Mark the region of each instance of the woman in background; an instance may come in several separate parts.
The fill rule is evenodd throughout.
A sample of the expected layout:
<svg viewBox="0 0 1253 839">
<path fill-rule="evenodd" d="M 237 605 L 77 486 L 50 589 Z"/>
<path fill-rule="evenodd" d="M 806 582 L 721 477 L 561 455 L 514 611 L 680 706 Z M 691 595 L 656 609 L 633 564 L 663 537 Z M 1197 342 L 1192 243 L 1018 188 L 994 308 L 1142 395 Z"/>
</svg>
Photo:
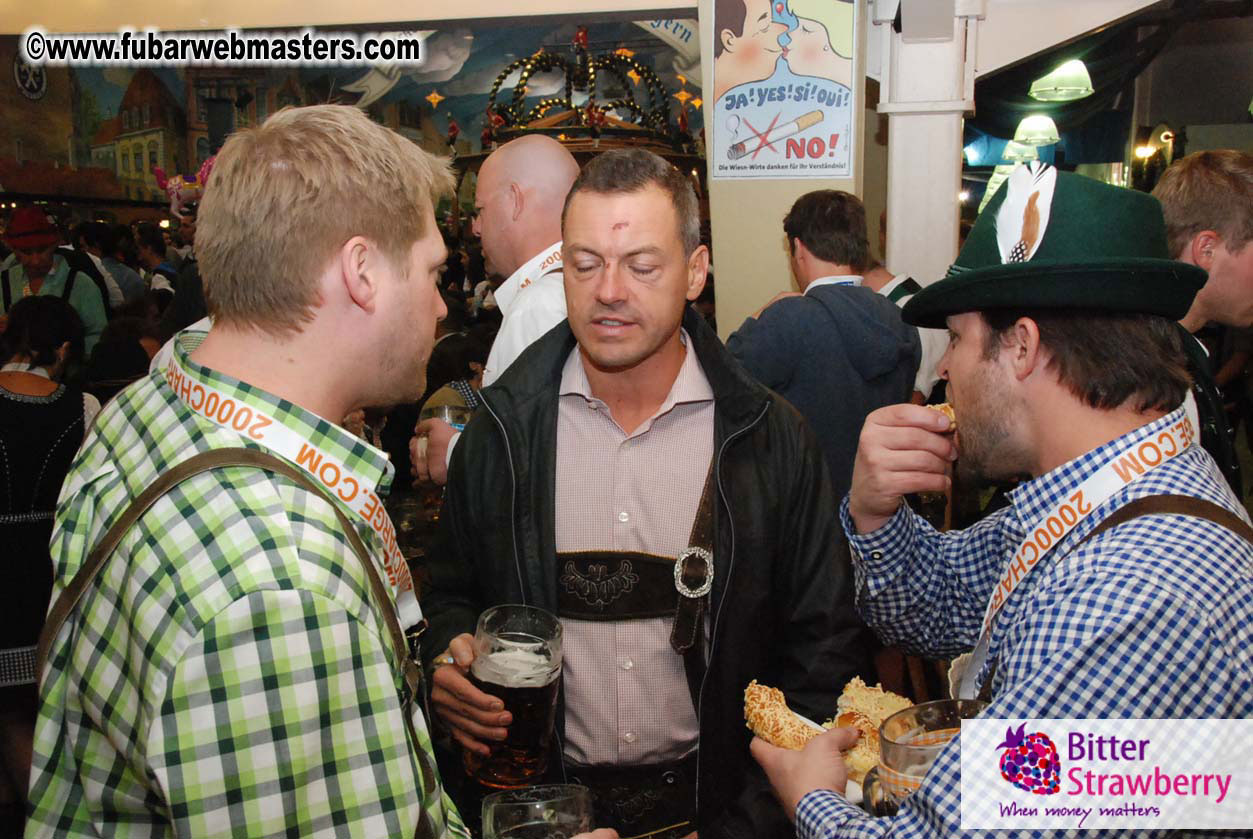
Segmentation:
<svg viewBox="0 0 1253 839">
<path fill-rule="evenodd" d="M 52 580 L 52 563 L 48 546 L 60 487 L 82 440 L 100 406 L 95 398 L 61 381 L 67 369 L 82 359 L 85 329 L 75 310 L 57 296 L 37 296 L 20 299 L 9 312 L 7 328 L 0 338 L 0 500 L 0 559 L 4 564 L 3 585 L 0 590 L 0 807 L 4 810 L 0 833 L 20 835 L 31 759 L 38 675 L 35 671 L 35 648 L 49 603 Z"/>
</svg>

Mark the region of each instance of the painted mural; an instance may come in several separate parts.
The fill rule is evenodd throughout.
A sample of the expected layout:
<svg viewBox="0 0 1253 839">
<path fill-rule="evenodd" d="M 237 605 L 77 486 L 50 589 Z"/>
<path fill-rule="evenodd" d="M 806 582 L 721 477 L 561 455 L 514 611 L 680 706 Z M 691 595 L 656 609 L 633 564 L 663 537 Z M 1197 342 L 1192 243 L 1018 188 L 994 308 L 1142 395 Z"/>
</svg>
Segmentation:
<svg viewBox="0 0 1253 839">
<path fill-rule="evenodd" d="M 230 131 L 261 122 L 270 114 L 288 105 L 339 103 L 360 106 L 373 118 L 434 152 L 467 154 L 480 151 L 489 97 L 495 85 L 509 95 L 519 76 L 499 78 L 510 63 L 541 51 L 572 55 L 582 20 L 526 26 L 487 23 L 428 31 L 426 60 L 421 67 L 365 66 L 126 68 L 118 67 L 30 68 L 18 57 L 16 36 L 0 36 L 0 66 L 13 69 L 7 80 L 0 77 L 0 194 L 61 196 L 93 199 L 165 202 L 152 170 L 158 166 L 168 173 L 194 173 Z M 670 94 L 673 117 L 699 126 L 701 75 L 697 23 L 693 20 L 587 23 L 588 50 L 594 53 L 620 51 L 654 72 Z M 559 72 L 532 74 L 524 86 L 527 103 L 560 94 L 567 81 Z M 576 89 L 571 100 L 578 106 L 588 95 Z M 598 90 L 598 98 L 613 98 L 615 90 Z"/>
</svg>

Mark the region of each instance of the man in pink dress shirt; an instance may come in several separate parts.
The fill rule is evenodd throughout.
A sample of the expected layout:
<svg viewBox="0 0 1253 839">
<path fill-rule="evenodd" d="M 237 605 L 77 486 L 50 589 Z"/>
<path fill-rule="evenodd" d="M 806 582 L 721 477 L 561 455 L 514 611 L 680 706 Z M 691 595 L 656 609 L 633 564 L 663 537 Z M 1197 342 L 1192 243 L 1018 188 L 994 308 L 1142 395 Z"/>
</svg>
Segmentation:
<svg viewBox="0 0 1253 839">
<path fill-rule="evenodd" d="M 566 199 L 562 234 L 568 321 L 531 346 L 497 383 L 481 391 L 485 409 L 470 421 L 455 452 L 424 608 L 431 622 L 429 649 L 437 652 L 432 693 L 435 713 L 461 748 L 486 754 L 489 742 L 502 740 L 513 718 L 498 700 L 475 689 L 467 679 L 475 617 L 487 606 L 521 602 L 557 613 L 563 624 L 563 683 L 549 776 L 587 783 L 594 791 L 597 820 L 625 835 L 731 837 L 788 835 L 788 823 L 748 754 L 742 692 L 752 678 L 781 688 L 800 711 L 825 719 L 846 679 L 864 669 L 851 602 L 851 581 L 827 473 L 815 439 L 794 408 L 749 377 L 688 305 L 704 288 L 709 252 L 700 245 L 696 197 L 683 175 L 651 152 L 608 151 L 587 165 Z"/>
</svg>

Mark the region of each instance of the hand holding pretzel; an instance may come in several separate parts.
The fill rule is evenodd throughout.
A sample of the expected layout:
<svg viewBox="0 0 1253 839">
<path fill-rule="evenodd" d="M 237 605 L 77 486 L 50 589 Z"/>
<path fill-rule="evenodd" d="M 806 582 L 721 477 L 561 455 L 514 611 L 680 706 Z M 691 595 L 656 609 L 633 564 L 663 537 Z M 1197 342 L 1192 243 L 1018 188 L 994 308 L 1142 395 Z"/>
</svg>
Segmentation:
<svg viewBox="0 0 1253 839">
<path fill-rule="evenodd" d="M 946 492 L 951 485 L 951 464 L 957 457 L 957 449 L 951 432 L 955 427 L 953 420 L 943 412 L 911 404 L 899 404 L 882 408 L 868 415 L 861 432 L 853 473 L 850 495 L 849 512 L 859 533 L 870 533 L 880 528 L 895 514 L 906 494 L 920 492 Z"/>
</svg>

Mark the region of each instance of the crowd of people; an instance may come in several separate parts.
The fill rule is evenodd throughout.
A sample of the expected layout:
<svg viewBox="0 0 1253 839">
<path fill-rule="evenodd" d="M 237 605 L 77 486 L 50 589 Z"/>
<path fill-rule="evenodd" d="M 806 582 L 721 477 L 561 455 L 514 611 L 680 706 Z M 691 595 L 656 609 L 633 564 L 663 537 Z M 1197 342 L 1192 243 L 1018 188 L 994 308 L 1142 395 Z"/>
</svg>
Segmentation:
<svg viewBox="0 0 1253 839">
<path fill-rule="evenodd" d="M 791 753 L 754 739 L 743 723 L 743 691 L 752 679 L 780 688 L 796 712 L 826 720 L 849 679 L 879 680 L 875 656 L 885 643 L 938 661 L 974 655 L 952 673 L 955 695 L 985 698 L 992 718 L 1250 717 L 1253 713 L 1253 551 L 1224 386 L 1240 381 L 1250 350 L 1233 336 L 1210 355 L 1194 334 L 1253 326 L 1253 156 L 1201 151 L 1173 164 L 1152 197 L 1035 163 L 1019 167 L 973 226 L 946 278 L 895 277 L 872 261 L 862 202 L 834 189 L 800 193 L 781 224 L 797 291 L 774 297 L 721 341 L 708 322 L 710 255 L 691 182 L 647 150 L 608 150 L 580 167 L 561 142 L 535 134 L 497 147 L 478 171 L 471 239 L 435 219 L 454 182 L 447 164 L 347 106 L 288 108 L 226 140 L 200 202 L 179 224 L 182 253 L 154 226 L 80 225 L 67 240 L 39 208 L 18 208 L 6 224 L 0 352 L 0 523 L 12 566 L 0 663 L 0 727 L 9 800 L 27 802 L 26 836 L 472 836 L 483 791 L 463 773 L 461 752 L 484 753 L 508 735 L 511 711 L 469 679 L 477 616 L 500 603 L 538 605 L 562 621 L 563 668 L 549 776 L 591 789 L 598 828 L 585 838 L 961 836 L 958 738 L 893 818 L 873 818 L 845 798 L 844 728 Z M 985 604 L 1039 524 L 1125 450 L 1148 439 L 1172 441 L 1171 456 L 1091 501 L 1013 584 L 985 624 Z M 420 568 L 409 568 L 384 504 L 413 481 L 444 486 L 437 532 Z M 1000 487 L 968 528 L 941 532 L 910 506 L 952 488 Z M 422 406 L 453 406 L 471 416 L 465 426 L 422 416 Z M 947 399 L 957 413 L 956 435 L 947 417 L 922 405 Z M 621 585 L 587 590 L 617 568 Z"/>
</svg>

